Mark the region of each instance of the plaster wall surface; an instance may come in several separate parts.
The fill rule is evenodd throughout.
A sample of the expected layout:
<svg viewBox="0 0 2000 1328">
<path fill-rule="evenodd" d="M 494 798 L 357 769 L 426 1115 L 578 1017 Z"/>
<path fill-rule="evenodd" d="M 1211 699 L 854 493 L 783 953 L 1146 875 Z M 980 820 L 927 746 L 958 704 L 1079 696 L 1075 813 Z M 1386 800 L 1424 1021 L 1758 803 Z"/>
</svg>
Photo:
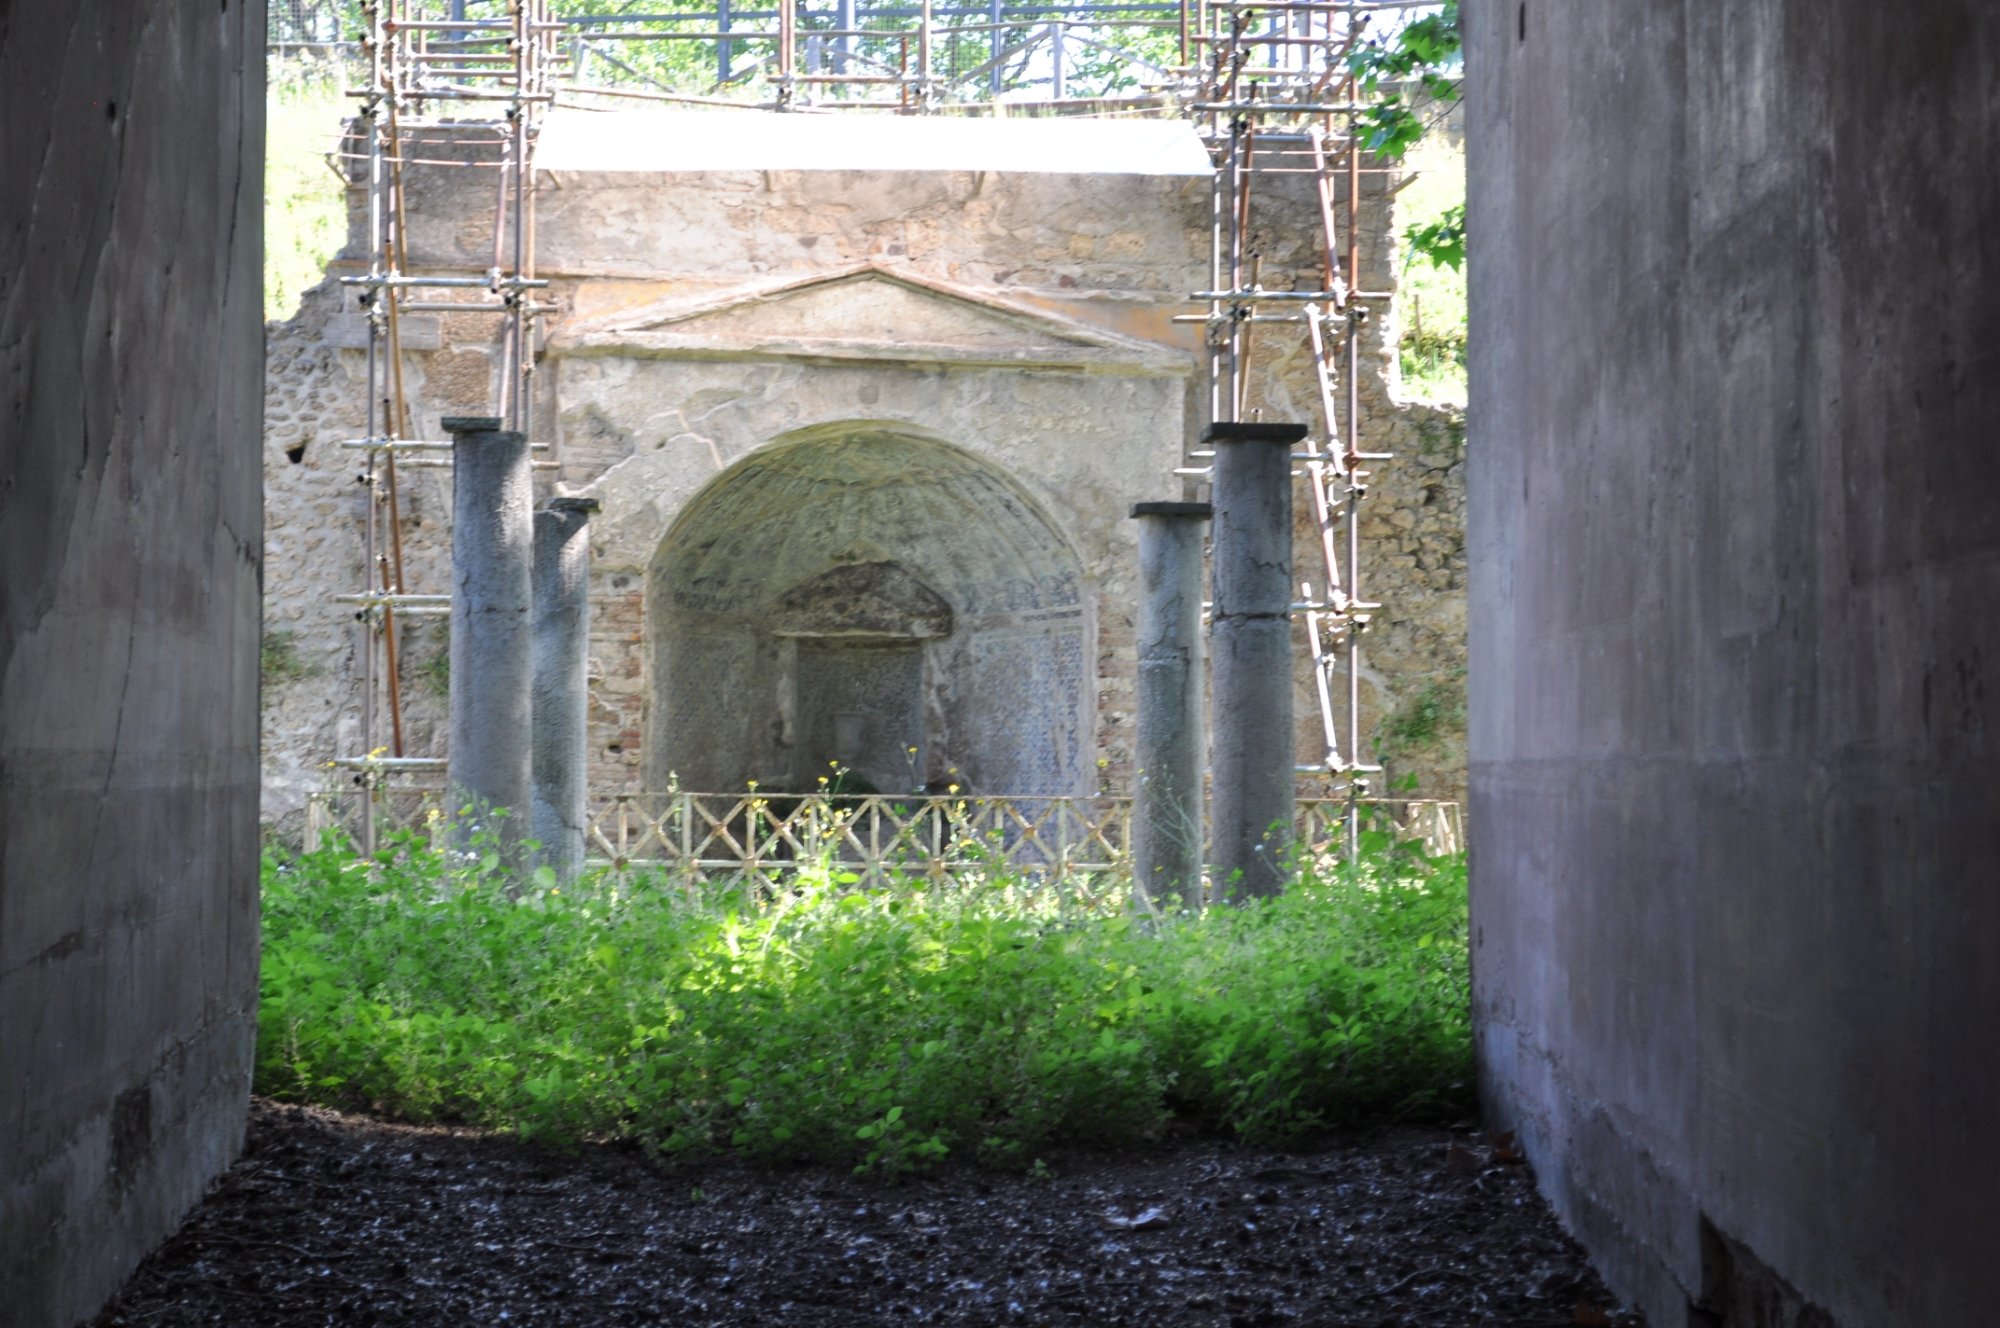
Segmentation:
<svg viewBox="0 0 2000 1328">
<path fill-rule="evenodd" d="M 1970 0 L 1603 4 L 1582 0 L 1487 0 L 1468 7 L 1473 324 L 1471 770 L 1475 1015 L 1484 1086 L 1493 1115 L 1520 1129 L 1555 1206 L 1655 1324 L 1978 1324 L 2000 1300 L 1993 1201 L 2000 1188 L 2000 892 L 2000 709 L 2000 526 L 1992 496 L 2000 482 L 2000 175 L 2000 15 Z"/>
<path fill-rule="evenodd" d="M 0 5 L 0 527 L 0 1067 L 0 1318 L 12 1328 L 63 1328 L 93 1313 L 235 1155 L 242 1138 L 253 1050 L 257 946 L 260 308 L 264 5 L 111 0 L 91 5 Z"/>
</svg>

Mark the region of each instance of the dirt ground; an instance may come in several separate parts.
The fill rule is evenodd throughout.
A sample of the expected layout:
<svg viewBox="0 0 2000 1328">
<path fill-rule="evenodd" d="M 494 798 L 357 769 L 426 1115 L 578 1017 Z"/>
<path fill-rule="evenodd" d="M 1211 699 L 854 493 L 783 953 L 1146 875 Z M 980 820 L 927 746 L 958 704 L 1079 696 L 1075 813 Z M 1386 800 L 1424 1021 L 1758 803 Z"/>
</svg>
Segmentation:
<svg viewBox="0 0 2000 1328">
<path fill-rule="evenodd" d="M 269 1328 L 311 1325 L 808 1325 L 823 1328 L 910 1324 L 1376 1328 L 1639 1324 L 1619 1312 L 1577 1247 L 1556 1227 L 1516 1149 L 1470 1130 L 1395 1128 L 1333 1138 L 1312 1152 L 1278 1153 L 1204 1139 L 1167 1143 L 1146 1154 L 1053 1154 L 1033 1176 L 952 1167 L 902 1181 L 821 1169 L 762 1170 L 725 1162 L 658 1167 L 633 1150 L 598 1146 L 567 1155 L 481 1132 L 408 1127 L 333 1112 L 256 1102 L 245 1156 L 97 1320 L 98 1328 L 215 1324 Z"/>
</svg>

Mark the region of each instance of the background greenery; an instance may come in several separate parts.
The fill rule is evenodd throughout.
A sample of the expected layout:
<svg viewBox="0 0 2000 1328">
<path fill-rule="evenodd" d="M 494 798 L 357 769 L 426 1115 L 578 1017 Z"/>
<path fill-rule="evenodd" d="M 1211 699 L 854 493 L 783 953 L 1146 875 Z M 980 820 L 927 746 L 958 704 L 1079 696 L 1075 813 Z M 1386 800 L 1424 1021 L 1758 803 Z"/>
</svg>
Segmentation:
<svg viewBox="0 0 2000 1328">
<path fill-rule="evenodd" d="M 345 240 L 346 219 L 343 186 L 327 159 L 351 107 L 342 93 L 338 67 L 311 57 L 277 57 L 270 63 L 267 97 L 267 150 L 265 168 L 265 318 L 282 320 L 296 312 L 301 295 L 322 279 L 328 263 Z"/>
<path fill-rule="evenodd" d="M 1397 196 L 1397 218 L 1404 244 L 1397 296 L 1397 314 L 1400 329 L 1399 360 L 1404 392 L 1413 397 L 1464 404 L 1466 396 L 1467 314 L 1467 278 L 1463 258 L 1465 163 L 1463 144 L 1445 133 L 1431 133 L 1403 159 L 1412 176 Z M 1415 242 L 1429 237 L 1430 247 Z"/>
</svg>

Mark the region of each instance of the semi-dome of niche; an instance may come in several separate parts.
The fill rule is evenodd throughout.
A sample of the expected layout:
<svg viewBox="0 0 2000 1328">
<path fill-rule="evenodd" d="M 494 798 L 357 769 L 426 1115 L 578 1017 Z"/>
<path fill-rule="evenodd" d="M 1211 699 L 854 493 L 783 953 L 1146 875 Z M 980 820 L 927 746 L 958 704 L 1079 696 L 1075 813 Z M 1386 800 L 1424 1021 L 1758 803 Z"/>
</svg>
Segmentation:
<svg viewBox="0 0 2000 1328">
<path fill-rule="evenodd" d="M 918 640 L 949 636 L 954 618 L 949 602 L 897 563 L 882 561 L 842 564 L 796 585 L 779 597 L 773 628 L 778 636 L 834 638 L 852 640 Z"/>
<path fill-rule="evenodd" d="M 1075 553 L 1013 481 L 989 463 L 946 443 L 889 428 L 861 426 L 779 442 L 745 459 L 697 496 L 663 542 L 654 570 L 674 608 L 727 615 L 767 612 L 774 596 L 839 567 L 891 563 L 932 591 L 960 616 L 980 617 L 1076 604 L 1081 596 Z"/>
</svg>

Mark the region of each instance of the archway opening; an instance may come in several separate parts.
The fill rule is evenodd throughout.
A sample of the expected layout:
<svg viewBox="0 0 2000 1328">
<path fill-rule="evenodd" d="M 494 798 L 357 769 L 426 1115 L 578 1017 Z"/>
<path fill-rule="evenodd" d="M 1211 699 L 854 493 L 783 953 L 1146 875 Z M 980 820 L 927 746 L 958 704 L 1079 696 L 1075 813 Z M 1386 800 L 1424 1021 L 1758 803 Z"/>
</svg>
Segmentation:
<svg viewBox="0 0 2000 1328">
<path fill-rule="evenodd" d="M 775 790 L 813 791 L 824 777 L 844 791 L 905 792 L 951 788 L 1000 795 L 1049 796 L 1088 791 L 1093 607 L 1073 545 L 1019 483 L 987 459 L 902 425 L 856 422 L 788 434 L 723 472 L 693 499 L 668 531 L 649 567 L 647 598 L 651 653 L 646 768 L 648 786 L 732 793 L 752 781 Z"/>
</svg>

